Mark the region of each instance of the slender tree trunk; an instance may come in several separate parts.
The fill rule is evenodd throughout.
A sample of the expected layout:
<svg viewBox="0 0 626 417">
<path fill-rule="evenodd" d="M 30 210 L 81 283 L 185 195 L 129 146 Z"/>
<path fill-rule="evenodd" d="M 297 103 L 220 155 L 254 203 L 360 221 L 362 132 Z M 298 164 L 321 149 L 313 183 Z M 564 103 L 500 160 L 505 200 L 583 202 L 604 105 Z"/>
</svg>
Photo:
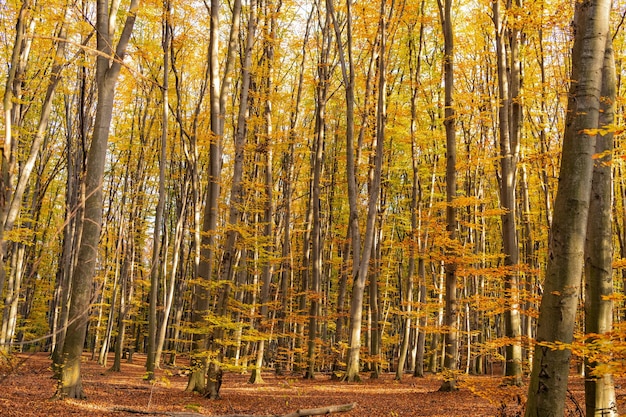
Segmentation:
<svg viewBox="0 0 626 417">
<path fill-rule="evenodd" d="M 121 372 L 121 360 L 123 355 L 126 329 L 126 322 L 131 305 L 133 296 L 133 265 L 135 253 L 134 243 L 131 241 L 124 245 L 123 254 L 123 261 L 120 279 L 120 300 L 118 314 L 117 333 L 114 358 L 114 362 L 111 369 L 114 372 Z"/>
<path fill-rule="evenodd" d="M 208 285 L 211 279 L 215 257 L 215 237 L 217 230 L 222 162 L 222 142 L 224 131 L 224 121 L 227 97 L 230 95 L 231 77 L 240 25 L 241 0 L 236 0 L 233 4 L 232 21 L 230 31 L 227 54 L 223 69 L 223 79 L 220 79 L 219 40 L 220 0 L 210 0 L 210 28 L 209 53 L 210 109 L 211 129 L 213 136 L 209 146 L 209 180 L 207 186 L 203 223 L 200 256 L 198 268 L 198 278 L 203 282 L 195 285 L 195 300 L 192 312 L 192 322 L 198 325 L 202 324 L 209 309 L 209 296 Z M 203 352 L 207 347 L 206 335 L 194 334 L 194 354 L 192 358 L 192 368 L 186 390 L 198 392 L 211 398 L 218 398 L 219 385 L 216 377 L 222 374 L 218 364 L 213 360 L 208 369 L 208 376 L 206 359 Z M 226 302 L 231 286 L 227 284 L 221 290 L 220 299 Z M 218 338 L 214 335 L 211 339 L 213 344 Z M 208 346 L 210 351 L 213 346 Z"/>
<path fill-rule="evenodd" d="M 82 184 L 85 168 L 84 163 L 84 150 L 82 144 L 86 143 L 89 128 L 86 115 L 91 105 L 88 99 L 88 89 L 86 79 L 86 69 L 81 67 L 78 72 L 78 83 L 81 88 L 77 99 L 78 137 L 74 137 L 73 132 L 69 131 L 66 138 L 67 170 L 66 190 L 65 223 L 63 231 L 63 246 L 61 259 L 56 275 L 54 304 L 56 308 L 52 311 L 58 312 L 51 326 L 54 341 L 53 345 L 52 360 L 55 373 L 60 371 L 63 360 L 62 354 L 69 316 L 69 301 L 71 286 L 71 279 L 75 265 L 82 232 L 83 216 L 83 208 L 80 202 L 84 201 L 84 188 Z M 66 118 L 68 126 L 72 126 L 71 105 L 66 96 Z"/>
<path fill-rule="evenodd" d="M 158 288 L 162 269 L 161 263 L 165 257 L 162 251 L 162 235 L 165 222 L 164 218 L 165 200 L 165 181 L 167 158 L 168 123 L 169 103 L 168 99 L 169 87 L 169 78 L 170 62 L 169 58 L 171 37 L 170 15 L 171 9 L 170 3 L 166 0 L 164 4 L 164 14 L 162 47 L 163 51 L 163 83 L 161 88 L 163 101 L 162 106 L 162 126 L 160 143 L 158 197 L 153 234 L 152 259 L 150 270 L 150 292 L 148 326 L 148 339 L 146 364 L 147 380 L 153 380 L 155 367 L 159 366 L 156 360 L 158 326 L 157 321 Z"/>
<path fill-rule="evenodd" d="M 415 368 L 414 367 L 413 375 L 417 377 L 424 377 L 424 364 L 425 348 L 426 334 L 425 329 L 428 319 L 426 313 L 422 311 L 420 311 L 417 333 Z M 425 309 L 427 299 L 426 296 L 426 276 L 425 261 L 420 257 L 418 261 L 419 293 L 419 300 L 420 310 Z"/>
<path fill-rule="evenodd" d="M 407 281 L 406 298 L 407 306 L 405 311 L 406 315 L 398 366 L 396 373 L 396 379 L 400 379 L 403 374 L 411 333 L 411 326 L 413 305 L 416 256 L 416 252 L 420 251 L 420 257 L 418 261 L 418 275 L 420 284 L 419 288 L 420 304 L 422 303 L 422 291 L 421 280 L 425 277 L 419 273 L 423 272 L 424 264 L 421 254 L 421 248 L 422 240 L 419 235 L 420 231 L 420 219 L 418 219 L 418 211 L 420 207 L 421 195 L 418 154 L 416 139 L 417 121 L 417 101 L 418 87 L 421 77 L 421 58 L 423 39 L 424 25 L 420 22 L 416 49 L 411 26 L 409 42 L 409 69 L 411 73 L 411 122 L 410 127 L 411 143 L 412 181 L 410 213 L 411 223 L 411 242 L 409 248 L 409 262 L 407 274 Z M 419 353 L 421 348 L 420 361 L 414 365 L 413 372 L 417 375 L 423 376 L 423 362 L 424 336 L 421 322 L 418 330 L 421 336 L 421 345 L 418 334 L 417 348 Z M 424 0 L 420 6 L 420 14 L 423 14 Z"/>
<path fill-rule="evenodd" d="M 113 284 L 111 298 L 106 330 L 100 350 L 98 360 L 98 364 L 106 367 L 109 349 L 109 345 L 114 325 L 115 313 L 115 309 L 117 302 L 117 295 L 119 290 L 120 272 L 121 267 L 120 264 L 120 258 L 122 243 L 122 227 L 120 224 L 120 232 L 115 247 Z"/>
<path fill-rule="evenodd" d="M 24 0 L 17 15 L 15 30 L 15 37 L 3 99 L 4 140 L 2 146 L 0 166 L 0 290 L 0 296 L 4 293 L 6 277 L 6 271 L 4 260 L 7 254 L 7 242 L 5 241 L 6 223 L 13 194 L 15 180 L 18 138 L 13 128 L 19 114 L 22 86 L 22 76 L 27 64 L 32 38 L 28 37 L 28 32 L 33 30 L 36 21 L 33 17 L 32 2 L 28 0 Z M 6 349 L 3 342 L 0 349 Z"/>
<path fill-rule="evenodd" d="M 165 303 L 162 321 L 161 321 L 157 338 L 155 361 L 156 365 L 160 363 L 168 327 L 170 323 L 170 317 L 176 294 L 180 294 L 184 291 L 181 289 L 182 283 L 176 281 L 178 274 L 184 235 L 184 221 L 187 210 L 187 204 L 186 195 L 190 186 L 189 181 L 186 180 L 183 187 L 182 200 L 182 204 L 179 211 L 174 233 L 174 241 L 172 247 L 173 258 L 169 278 L 164 276 L 165 298 Z M 172 338 L 176 340 L 177 336 Z M 176 324 L 174 327 L 179 328 Z"/>
<path fill-rule="evenodd" d="M 572 72 L 561 162 L 559 185 L 555 202 L 550 249 L 543 294 L 539 314 L 536 344 L 525 417 L 563 415 L 567 389 L 571 351 L 567 346 L 572 342 L 575 319 L 578 304 L 580 283 L 583 270 L 583 256 L 592 180 L 593 160 L 599 117 L 601 97 L 602 71 L 609 26 L 610 0 L 593 0 L 576 4 L 574 29 L 575 35 L 572 57 Z"/>
<path fill-rule="evenodd" d="M 260 328 L 266 332 L 271 329 L 268 304 L 270 300 L 270 288 L 273 271 L 272 259 L 274 251 L 273 243 L 274 227 L 273 229 L 274 215 L 273 188 L 274 187 L 273 172 L 273 130 L 272 113 L 273 69 L 275 57 L 276 31 L 276 16 L 279 12 L 282 5 L 281 1 L 275 6 L 273 1 L 268 1 L 265 5 L 269 21 L 265 25 L 263 32 L 266 43 L 264 50 L 264 64 L 265 70 L 263 92 L 264 98 L 263 109 L 264 137 L 260 148 L 264 162 L 264 180 L 265 196 L 263 219 L 263 238 L 266 243 L 264 250 L 266 254 L 262 262 L 262 278 Z M 259 341 L 257 352 L 257 360 L 250 379 L 250 383 L 263 383 L 261 373 L 266 347 L 269 342 L 264 334 L 263 339 Z"/>
<path fill-rule="evenodd" d="M 507 30 L 502 23 L 502 18 L 500 14 L 500 0 L 495 0 L 492 7 L 496 34 L 497 64 L 499 100 L 498 110 L 501 178 L 500 179 L 500 203 L 504 212 L 501 216 L 502 222 L 502 236 L 504 256 L 504 264 L 507 269 L 504 279 L 504 294 L 506 306 L 504 314 L 505 326 L 505 335 L 511 341 L 506 345 L 505 366 L 505 375 L 510 383 L 514 385 L 521 385 L 522 381 L 521 332 L 521 324 L 519 304 L 519 275 L 518 271 L 519 251 L 517 236 L 516 197 L 516 181 L 518 150 L 518 137 L 514 136 L 514 132 L 519 132 L 519 118 L 513 117 L 513 103 L 516 98 L 513 94 L 514 79 L 519 81 L 519 77 L 514 77 L 510 68 L 515 68 L 519 63 L 515 62 L 516 58 L 512 52 L 518 49 L 510 42 L 511 57 L 507 56 L 507 49 L 505 45 Z M 515 34 L 510 39 L 515 39 Z"/>
<path fill-rule="evenodd" d="M 592 335 L 589 342 L 593 342 L 595 338 L 607 337 L 612 328 L 613 312 L 613 289 L 612 266 L 613 257 L 612 200 L 612 167 L 613 133 L 609 132 L 605 134 L 599 133 L 596 138 L 596 156 L 594 166 L 589 211 L 594 214 L 588 218 L 585 248 L 585 332 Z M 616 397 L 612 374 L 597 369 L 599 362 L 586 357 L 585 366 L 585 393 L 586 415 L 590 417 L 617 417 L 618 413 Z M 603 71 L 599 121 L 599 129 L 610 127 L 614 122 L 616 90 L 615 66 L 611 36 L 610 32 L 607 37 Z"/>
<path fill-rule="evenodd" d="M 284 368 L 288 368 L 290 336 L 288 330 L 289 291 L 293 268 L 291 258 L 291 252 L 292 196 L 293 192 L 295 145 L 298 139 L 296 134 L 304 81 L 304 75 L 311 21 L 313 14 L 313 9 L 307 18 L 306 30 L 301 53 L 302 55 L 300 70 L 295 96 L 295 101 L 290 118 L 289 144 L 288 149 L 283 158 L 283 175 L 285 176 L 283 184 L 283 197 L 284 233 L 282 246 L 281 295 L 281 309 L 278 316 L 279 320 L 278 328 L 280 333 L 278 351 L 279 359 L 276 365 L 276 372 L 280 374 Z"/>
<path fill-rule="evenodd" d="M 520 185 L 522 197 L 522 211 L 523 209 L 522 219 L 524 234 L 524 241 L 523 239 L 525 265 L 532 270 L 538 269 L 537 259 L 535 253 L 535 247 L 532 228 L 530 194 L 529 190 L 527 170 L 525 165 L 521 165 Z M 530 314 L 526 314 L 523 321 L 522 328 L 522 334 L 526 340 L 524 343 L 525 355 L 532 364 L 532 351 L 531 342 L 533 338 L 534 319 Z M 532 297 L 534 292 L 536 275 L 532 273 L 526 273 L 524 278 L 524 291 L 525 295 L 524 310 L 528 312 L 536 307 Z"/>
<path fill-rule="evenodd" d="M 311 256 L 312 267 L 310 292 L 314 295 L 310 298 L 310 304 L 308 330 L 307 368 L 305 378 L 310 379 L 314 378 L 315 371 L 318 330 L 318 318 L 321 312 L 320 303 L 322 299 L 321 287 L 322 263 L 323 250 L 321 216 L 321 182 L 323 173 L 326 126 L 326 108 L 330 74 L 329 69 L 330 39 L 330 18 L 327 12 L 324 24 L 323 37 L 319 60 L 316 94 L 315 133 L 311 159 L 312 163 L 311 204 L 312 211 Z"/>
<path fill-rule="evenodd" d="M 445 89 L 444 110 L 444 123 L 446 134 L 446 229 L 451 243 L 456 240 L 457 217 L 454 202 L 457 193 L 456 178 L 456 150 L 455 113 L 453 97 L 454 87 L 454 55 L 453 32 L 451 17 L 451 8 L 452 0 L 438 0 L 441 21 L 444 37 L 444 85 Z M 457 328 L 458 309 L 457 292 L 457 266 L 454 257 L 456 256 L 454 247 L 446 247 L 445 278 L 446 295 L 445 300 L 445 318 L 444 323 L 446 327 L 445 336 L 444 378 L 440 391 L 451 391 L 456 390 L 456 373 L 458 369 L 458 351 Z"/>
</svg>

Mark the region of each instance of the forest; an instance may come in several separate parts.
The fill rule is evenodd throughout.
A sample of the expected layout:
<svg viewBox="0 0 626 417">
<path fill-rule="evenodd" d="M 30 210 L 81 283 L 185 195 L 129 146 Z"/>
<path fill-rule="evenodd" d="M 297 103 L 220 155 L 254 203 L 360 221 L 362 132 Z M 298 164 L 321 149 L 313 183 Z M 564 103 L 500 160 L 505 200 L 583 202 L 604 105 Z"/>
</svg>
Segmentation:
<svg viewBox="0 0 626 417">
<path fill-rule="evenodd" d="M 525 388 L 525 416 L 563 415 L 569 373 L 585 374 L 585 415 L 618 416 L 614 379 L 626 376 L 626 150 L 624 124 L 626 57 L 625 0 L 221 0 L 7 0 L 0 3 L 0 93 L 2 97 L 0 184 L 0 365 L 27 353 L 46 352 L 57 382 L 55 398 L 84 399 L 83 358 L 115 373 L 136 354 L 145 364 L 145 381 L 167 366 L 184 368 L 186 390 L 216 400 L 232 374 L 244 374 L 252 385 L 271 374 L 364 383 L 391 373 L 396 380 L 437 374 L 441 392 L 456 391 L 463 375 L 495 375 L 507 385 Z"/>
</svg>

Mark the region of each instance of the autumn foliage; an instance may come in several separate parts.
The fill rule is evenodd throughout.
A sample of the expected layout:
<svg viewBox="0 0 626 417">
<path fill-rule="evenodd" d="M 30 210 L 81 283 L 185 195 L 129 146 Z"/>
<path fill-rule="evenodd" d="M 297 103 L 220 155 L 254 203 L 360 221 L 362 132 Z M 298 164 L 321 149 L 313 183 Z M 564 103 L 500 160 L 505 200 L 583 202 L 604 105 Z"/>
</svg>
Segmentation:
<svg viewBox="0 0 626 417">
<path fill-rule="evenodd" d="M 454 66 L 449 67 L 444 31 L 445 2 L 432 0 L 326 1 L 266 0 L 173 0 L 111 3 L 21 0 L 0 3 L 0 93 L 3 98 L 0 186 L 0 384 L 2 407 L 15 415 L 76 414 L 125 415 L 114 407 L 134 407 L 143 411 L 270 415 L 319 406 L 357 402 L 357 408 L 345 415 L 519 415 L 525 403 L 525 387 L 499 387 L 504 372 L 514 368 L 513 384 L 526 384 L 532 361 L 539 304 L 544 291 L 572 67 L 573 5 L 556 1 L 495 1 L 453 1 L 450 8 Z M 612 177 L 613 329 L 604 333 L 585 333 L 584 289 L 575 318 L 573 343 L 543 343 L 548 350 L 572 350 L 572 376 L 586 360 L 597 364 L 594 373 L 625 376 L 626 343 L 624 281 L 626 274 L 626 148 L 624 143 L 626 26 L 623 0 L 612 5 L 610 30 L 617 74 L 614 122 L 583 134 L 613 135 L 614 149 L 593 155 L 594 162 L 610 164 Z M 85 328 L 81 381 L 89 403 L 48 401 L 56 389 L 47 377 L 64 378 L 66 329 Z M 86 182 L 104 90 L 111 94 L 112 108 L 100 181 Z M 102 201 L 101 223 L 87 259 L 79 256 L 83 231 L 96 224 L 85 203 L 95 196 Z M 109 10 L 107 48 L 98 43 L 96 10 Z M 119 68 L 118 82 L 106 87 L 97 67 Z M 71 313 L 72 295 L 84 283 L 85 307 Z M 434 393 L 443 380 L 458 380 L 461 393 Z M 574 378 L 571 411 L 584 402 L 580 379 Z M 446 97 L 446 67 L 455 85 Z M 457 163 L 445 168 L 454 144 Z M 502 139 L 510 133 L 512 148 L 504 151 Z M 134 19 L 131 35 L 123 33 L 126 22 Z M 130 39 L 124 51 L 114 49 L 122 39 Z M 76 272 L 91 268 L 86 281 Z M 454 273 L 455 287 L 445 285 Z"/>
</svg>

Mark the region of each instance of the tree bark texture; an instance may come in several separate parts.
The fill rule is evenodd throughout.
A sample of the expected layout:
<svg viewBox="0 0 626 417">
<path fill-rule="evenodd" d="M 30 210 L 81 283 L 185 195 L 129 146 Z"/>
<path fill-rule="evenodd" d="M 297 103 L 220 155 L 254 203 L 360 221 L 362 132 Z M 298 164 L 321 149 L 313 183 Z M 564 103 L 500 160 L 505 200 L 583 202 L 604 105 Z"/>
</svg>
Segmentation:
<svg viewBox="0 0 626 417">
<path fill-rule="evenodd" d="M 505 323 L 505 335 L 510 341 L 506 348 L 505 375 L 510 383 L 516 385 L 522 385 L 521 323 L 519 299 L 519 274 L 518 270 L 519 250 L 517 235 L 516 185 L 518 150 L 518 139 L 513 132 L 519 132 L 519 118 L 513 117 L 513 105 L 514 101 L 512 89 L 515 80 L 519 83 L 519 77 L 513 77 L 510 69 L 518 65 L 512 52 L 517 49 L 514 44 L 516 40 L 514 35 L 509 34 L 509 30 L 504 27 L 500 11 L 500 0 L 495 0 L 493 4 L 493 17 L 495 25 L 499 102 L 498 120 L 499 124 L 500 159 L 500 204 L 504 212 L 501 216 L 502 222 L 502 235 L 504 258 L 504 264 L 507 269 L 504 279 L 505 301 L 506 306 L 504 315 Z M 505 44 L 507 37 L 509 41 L 509 49 Z"/>
<path fill-rule="evenodd" d="M 596 157 L 594 165 L 589 211 L 594 214 L 588 217 L 585 253 L 585 329 L 589 342 L 596 341 L 603 345 L 602 337 L 612 330 L 613 308 L 613 279 L 612 274 L 613 252 L 612 186 L 613 182 L 612 168 L 613 132 L 599 132 L 596 138 Z M 618 413 L 614 383 L 612 374 L 597 369 L 598 361 L 586 357 L 585 368 L 585 393 L 586 415 L 590 417 L 616 417 Z M 615 63 L 610 33 L 607 38 L 602 78 L 601 107 L 599 118 L 599 128 L 602 129 L 614 123 L 616 88 Z"/>
<path fill-rule="evenodd" d="M 576 4 L 574 28 L 575 36 L 572 54 L 572 82 L 570 88 L 558 188 L 555 204 L 545 282 L 538 319 L 537 336 L 525 415 L 529 417 L 544 416 L 563 416 L 564 410 L 571 353 L 569 346 L 572 340 L 583 267 L 583 258 L 592 179 L 593 161 L 600 109 L 602 73 L 606 43 L 609 26 L 610 0 L 590 0 Z"/>
<path fill-rule="evenodd" d="M 454 202 L 457 193 L 456 162 L 456 142 L 455 121 L 456 117 L 453 98 L 454 86 L 454 47 L 453 30 L 451 18 L 451 0 L 438 1 L 441 21 L 444 37 L 444 122 L 446 137 L 446 229 L 452 245 L 446 249 L 445 274 L 445 307 L 444 324 L 446 328 L 444 336 L 445 353 L 444 362 L 444 379 L 440 388 L 441 391 L 456 391 L 456 372 L 458 368 L 457 358 L 458 354 L 457 325 L 458 310 L 457 289 L 457 265 L 454 259 L 456 250 L 453 245 L 456 239 L 457 216 Z"/>
<path fill-rule="evenodd" d="M 97 47 L 102 54 L 98 55 L 96 72 L 98 96 L 93 136 L 87 158 L 87 168 L 85 179 L 84 221 L 76 268 L 72 277 L 71 296 L 68 328 L 63 351 L 63 367 L 61 371 L 57 397 L 84 398 L 80 370 L 80 362 L 85 336 L 92 294 L 93 278 L 98 260 L 98 250 L 102 221 L 103 199 L 102 187 L 108 143 L 109 132 L 112 116 L 115 87 L 127 46 L 134 26 L 139 0 L 133 0 L 130 5 L 126 21 L 115 51 L 112 48 L 109 21 L 109 3 L 104 0 L 98 0 L 97 5 Z"/>
</svg>

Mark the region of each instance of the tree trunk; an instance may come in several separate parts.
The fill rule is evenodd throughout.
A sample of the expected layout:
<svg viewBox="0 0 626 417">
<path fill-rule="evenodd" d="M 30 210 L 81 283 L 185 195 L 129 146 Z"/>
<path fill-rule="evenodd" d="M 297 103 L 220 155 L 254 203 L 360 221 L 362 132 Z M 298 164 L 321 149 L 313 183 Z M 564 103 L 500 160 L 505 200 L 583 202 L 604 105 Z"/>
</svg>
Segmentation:
<svg viewBox="0 0 626 417">
<path fill-rule="evenodd" d="M 500 13 L 500 0 L 495 0 L 492 6 L 496 35 L 497 65 L 499 100 L 498 110 L 501 176 L 500 181 L 500 203 L 503 210 L 502 218 L 502 235 L 504 258 L 504 264 L 507 269 L 504 279 L 504 299 L 506 306 L 504 314 L 505 328 L 505 335 L 511 341 L 506 345 L 505 366 L 505 374 L 508 383 L 515 385 L 522 385 L 521 326 L 519 303 L 519 275 L 518 271 L 519 251 L 517 236 L 516 199 L 516 185 L 518 150 L 518 146 L 519 118 L 513 117 L 513 103 L 518 98 L 513 96 L 513 87 L 516 79 L 519 83 L 519 77 L 513 75 L 512 70 L 519 66 L 513 53 L 516 49 L 516 34 L 509 34 L 510 49 L 505 48 L 505 40 L 508 30 L 504 27 Z M 511 57 L 507 56 L 507 50 L 511 50 Z"/>
<path fill-rule="evenodd" d="M 74 138 L 71 131 L 67 133 L 66 141 L 67 167 L 65 221 L 63 232 L 63 245 L 61 258 L 56 274 L 54 303 L 54 318 L 50 327 L 53 334 L 53 345 L 52 360 L 55 373 L 60 370 L 63 362 L 62 354 L 69 315 L 69 301 L 71 285 L 71 279 L 75 265 L 82 232 L 83 216 L 83 208 L 80 202 L 84 200 L 84 189 L 81 184 L 81 179 L 84 174 L 84 150 L 82 144 L 87 143 L 87 135 L 90 128 L 86 116 L 92 104 L 87 100 L 88 90 L 86 79 L 86 69 L 82 66 L 78 72 L 78 83 L 80 92 L 77 99 L 78 137 Z M 72 126 L 70 112 L 71 103 L 66 95 L 66 118 L 68 126 Z"/>
<path fill-rule="evenodd" d="M 311 257 L 312 266 L 310 291 L 313 295 L 310 299 L 309 321 L 308 330 L 307 369 L 305 373 L 305 378 L 310 379 L 314 378 L 316 357 L 318 321 L 321 310 L 320 303 L 323 298 L 321 292 L 322 260 L 323 250 L 321 216 L 321 185 L 324 162 L 324 154 L 326 127 L 326 108 L 330 74 L 328 61 L 330 52 L 330 18 L 327 10 L 324 26 L 319 62 L 317 68 L 316 103 L 314 140 L 311 159 L 312 163 L 311 206 L 312 210 Z"/>
<path fill-rule="evenodd" d="M 525 416 L 529 417 L 563 415 L 567 388 L 571 350 L 568 346 L 572 341 L 583 266 L 583 257 L 592 179 L 593 161 L 600 108 L 603 61 L 609 27 L 610 2 L 606 0 L 593 0 L 577 4 L 574 23 L 575 35 L 572 57 L 572 72 L 558 189 L 555 202 L 550 249 L 543 294 L 540 307 L 535 351 Z"/>
<path fill-rule="evenodd" d="M 263 106 L 263 119 L 264 129 L 262 142 L 259 149 L 262 153 L 261 157 L 264 159 L 264 190 L 263 237 L 266 245 L 263 249 L 266 253 L 262 261 L 262 277 L 260 327 L 262 331 L 270 330 L 269 319 L 270 286 L 273 273 L 272 261 L 274 250 L 273 238 L 274 230 L 273 226 L 274 214 L 273 189 L 274 185 L 273 174 L 273 150 L 272 93 L 274 88 L 273 81 L 273 69 L 275 56 L 276 30 L 276 16 L 282 5 L 280 1 L 275 7 L 273 1 L 268 1 L 266 5 L 269 21 L 264 25 L 263 36 L 266 41 L 263 59 L 266 62 L 261 65 L 265 68 L 263 92 L 264 99 Z M 262 340 L 259 341 L 256 364 L 252 372 L 250 380 L 251 383 L 263 383 L 261 374 L 268 336 L 262 334 Z"/>
<path fill-rule="evenodd" d="M 90 306 L 93 277 L 98 259 L 98 250 L 102 220 L 102 187 L 108 143 L 109 131 L 112 116 L 115 86 L 134 24 L 139 0 L 132 0 L 121 37 L 114 53 L 112 46 L 109 23 L 109 6 L 107 1 L 97 0 L 97 47 L 101 54 L 97 58 L 98 98 L 93 136 L 87 159 L 87 170 L 85 176 L 85 184 L 84 221 L 76 268 L 72 277 L 71 302 L 69 313 L 69 323 L 63 351 L 63 366 L 57 391 L 57 397 L 85 398 L 82 386 L 80 367 L 80 360 L 85 339 Z"/>
<path fill-rule="evenodd" d="M 163 101 L 162 105 L 161 138 L 160 142 L 159 169 L 158 196 L 153 233 L 152 256 L 150 271 L 150 291 L 148 325 L 148 339 L 146 364 L 147 380 L 153 380 L 155 367 L 159 366 L 156 360 L 158 326 L 157 321 L 158 288 L 162 270 L 161 266 L 162 258 L 166 258 L 162 252 L 162 235 L 164 227 L 165 196 L 165 183 L 167 151 L 169 102 L 168 101 L 170 64 L 169 59 L 171 35 L 170 16 L 171 6 L 168 0 L 164 2 L 164 24 L 162 44 L 163 54 L 163 81 L 161 89 Z"/>
<path fill-rule="evenodd" d="M 456 210 L 454 203 L 457 194 L 456 177 L 456 151 L 455 112 L 453 98 L 454 84 L 454 59 L 453 30 L 451 18 L 451 0 L 438 0 L 441 21 L 444 37 L 444 85 L 445 89 L 444 110 L 444 123 L 446 134 L 446 229 L 451 242 L 456 241 Z M 444 362 L 444 379 L 440 391 L 456 391 L 456 374 L 458 367 L 457 359 L 458 353 L 457 326 L 458 311 L 456 262 L 454 258 L 457 255 L 453 246 L 445 248 L 447 259 L 444 264 L 445 272 L 445 284 L 446 290 L 444 324 L 446 328 L 444 336 L 445 353 Z"/>
<path fill-rule="evenodd" d="M 594 214 L 588 218 L 585 248 L 585 333 L 590 334 L 589 342 L 599 339 L 601 345 L 609 343 L 607 334 L 612 330 L 613 308 L 613 284 L 612 271 L 613 249 L 612 208 L 612 166 L 613 132 L 599 133 L 596 138 L 596 156 L 594 166 L 589 211 Z M 592 358 L 585 358 L 585 393 L 586 415 L 590 417 L 601 416 L 616 417 L 618 413 L 616 397 L 612 374 L 595 369 L 600 363 Z M 603 71 L 599 121 L 599 129 L 608 128 L 614 123 L 616 88 L 615 63 L 610 32 L 607 37 Z"/>
<path fill-rule="evenodd" d="M 209 70 L 210 92 L 210 109 L 211 129 L 213 136 L 209 146 L 209 180 L 207 186 L 202 232 L 200 256 L 198 268 L 198 279 L 203 282 L 195 285 L 195 301 L 192 311 L 192 322 L 197 326 L 202 325 L 209 310 L 209 296 L 208 285 L 211 279 L 215 255 L 214 245 L 218 219 L 222 161 L 222 142 L 224 131 L 224 121 L 227 97 L 230 93 L 231 77 L 240 25 L 241 0 L 236 0 L 233 4 L 232 20 L 228 44 L 227 57 L 223 68 L 223 80 L 219 76 L 220 67 L 219 56 L 219 30 L 220 0 L 211 0 L 210 7 L 205 3 L 210 10 Z M 219 374 L 219 365 L 213 362 L 208 369 L 208 381 L 205 377 L 207 370 L 206 358 L 203 352 L 207 347 L 206 335 L 194 333 L 194 354 L 192 358 L 192 368 L 186 390 L 200 393 L 215 398 L 219 396 L 215 377 L 209 374 Z M 223 294 L 228 294 L 230 290 L 228 283 L 222 290 Z"/>
<path fill-rule="evenodd" d="M 121 372 L 121 360 L 123 355 L 126 329 L 126 321 L 132 304 L 133 292 L 133 277 L 132 273 L 135 254 L 135 249 L 133 241 L 131 241 L 123 245 L 122 254 L 123 261 L 121 269 L 119 290 L 120 294 L 120 300 L 118 313 L 117 334 L 115 347 L 114 362 L 111 368 L 112 372 Z"/>
</svg>

